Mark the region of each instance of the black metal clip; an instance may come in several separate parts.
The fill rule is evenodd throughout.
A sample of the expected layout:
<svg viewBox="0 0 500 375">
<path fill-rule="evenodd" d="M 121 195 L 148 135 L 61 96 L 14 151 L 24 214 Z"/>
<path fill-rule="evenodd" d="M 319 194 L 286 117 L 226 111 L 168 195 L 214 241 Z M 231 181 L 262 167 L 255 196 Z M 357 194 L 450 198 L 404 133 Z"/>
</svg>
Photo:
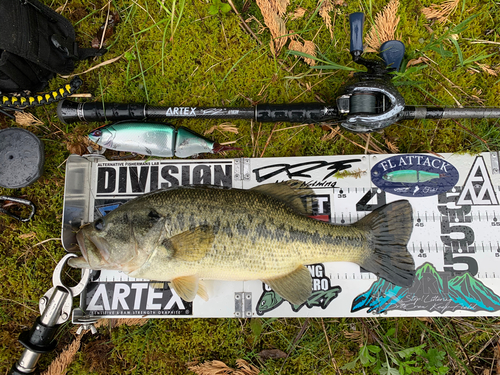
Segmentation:
<svg viewBox="0 0 500 375">
<path fill-rule="evenodd" d="M 28 217 L 23 218 L 12 213 L 2 207 L 0 207 L 0 212 L 9 216 L 22 222 L 27 222 L 31 220 L 35 213 L 35 208 L 34 204 L 30 201 L 25 199 L 6 196 L 0 196 L 0 202 L 5 201 L 13 202 L 31 207 L 31 212 L 28 216 Z"/>
</svg>

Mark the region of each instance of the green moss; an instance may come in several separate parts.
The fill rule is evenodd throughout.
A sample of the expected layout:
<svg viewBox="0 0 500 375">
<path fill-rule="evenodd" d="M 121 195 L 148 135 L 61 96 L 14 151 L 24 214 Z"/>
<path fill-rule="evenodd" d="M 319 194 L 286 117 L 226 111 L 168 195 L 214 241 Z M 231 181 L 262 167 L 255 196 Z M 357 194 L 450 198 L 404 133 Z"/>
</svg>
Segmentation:
<svg viewBox="0 0 500 375">
<path fill-rule="evenodd" d="M 208 16 L 210 1 L 188 1 L 173 35 L 171 18 L 160 6 L 160 1 L 114 0 L 110 9 L 120 11 L 121 20 L 108 42 L 109 51 L 102 59 L 78 62 L 77 72 L 82 72 L 102 61 L 124 55 L 120 60 L 80 75 L 85 84 L 80 91 L 93 94 L 95 100 L 122 102 L 147 102 L 160 105 L 233 106 L 251 106 L 257 103 L 278 103 L 318 101 L 333 103 L 340 88 L 350 80 L 347 71 L 315 71 L 284 49 L 278 56 L 272 56 L 269 47 L 271 37 L 268 29 L 260 32 L 258 22 L 248 22 L 262 44 L 242 30 L 239 19 L 233 12 L 217 16 Z M 398 334 L 385 339 L 385 345 L 392 351 L 419 345 L 424 340 L 428 347 L 455 353 L 457 360 L 467 364 L 454 332 L 446 320 L 423 322 L 413 319 L 324 319 L 325 329 L 318 319 L 262 319 L 261 332 L 257 334 L 248 321 L 231 319 L 154 319 L 141 327 L 100 328 L 96 336 L 86 335 L 69 374 L 115 374 L 188 373 L 186 363 L 194 361 L 220 360 L 234 367 L 236 358 L 244 358 L 261 368 L 264 374 L 336 374 L 329 352 L 339 367 L 353 360 L 364 342 L 376 345 L 368 330 L 381 337 L 396 326 Z M 45 173 L 38 182 L 26 188 L 14 190 L 0 189 L 0 194 L 24 197 L 33 201 L 38 208 L 34 221 L 24 224 L 0 215 L 0 281 L 2 285 L 0 296 L 0 372 L 6 372 L 23 350 L 17 340 L 19 333 L 32 325 L 38 313 L 38 300 L 51 286 L 52 269 L 64 253 L 59 241 L 40 242 L 60 236 L 64 179 L 64 161 L 70 155 L 65 145 L 88 133 L 98 124 L 62 124 L 57 119 L 54 105 L 31 110 L 44 122 L 44 126 L 27 128 L 45 141 Z M 444 105 L 499 106 L 500 79 L 483 71 L 478 63 L 498 68 L 498 45 L 475 41 L 499 42 L 500 11 L 497 3 L 484 0 L 462 1 L 447 23 L 431 23 L 421 15 L 420 9 L 434 1 L 402 0 L 398 31 L 407 49 L 406 60 L 425 56 L 432 60 L 426 69 L 405 71 L 398 80 L 399 88 L 408 105 Z M 227 152 L 226 157 L 266 157 L 354 154 L 364 153 L 365 141 L 357 135 L 343 132 L 343 137 L 320 141 L 327 131 L 317 126 L 294 127 L 290 124 L 260 124 L 233 120 L 240 134 L 214 132 L 209 136 L 219 142 L 236 141 L 242 151 Z M 495 120 L 469 120 L 465 121 L 409 121 L 392 126 L 371 136 L 383 145 L 388 140 L 402 152 L 475 152 L 498 149 L 499 127 Z M 355 67 L 349 54 L 348 15 L 361 9 L 379 11 L 386 2 L 350 2 L 335 8 L 333 40 L 316 11 L 317 1 L 292 1 L 288 11 L 301 7 L 308 9 L 304 17 L 287 21 L 287 26 L 305 40 L 313 40 L 322 55 L 340 65 Z M 65 4 L 64 15 L 74 22 L 80 44 L 88 48 L 107 14 L 107 1 L 61 0 L 43 0 L 55 9 Z M 494 334 L 495 319 L 463 319 L 467 324 L 456 327 L 471 354 L 480 351 Z M 429 48 L 431 41 L 444 35 L 473 14 L 477 15 L 459 35 L 457 41 L 465 63 L 461 63 L 456 46 L 447 39 L 440 42 L 448 57 Z M 200 133 L 223 121 L 176 120 L 175 125 L 186 126 Z M 257 355 L 262 349 L 278 348 L 289 354 L 288 358 L 260 362 Z M 253 16 L 263 24 L 263 18 L 254 1 L 246 10 L 240 9 L 244 20 Z M 61 331 L 58 352 L 72 339 L 68 327 Z M 40 367 L 44 370 L 57 353 L 42 356 Z M 68 81 L 60 77 L 51 82 L 52 89 Z M 2 118 L 1 127 L 18 126 L 10 120 Z M 352 341 L 351 332 L 360 332 L 361 342 Z M 476 358 L 476 364 L 490 368 L 491 363 Z M 493 355 L 489 346 L 480 357 Z M 491 55 L 478 61 L 471 61 L 474 57 Z M 367 15 L 366 31 L 373 16 Z M 363 373 L 360 365 L 351 373 Z M 180 12 L 178 1 L 174 25 Z M 166 0 L 164 5 L 171 9 L 172 3 Z M 308 328 L 298 337 L 305 323 Z"/>
</svg>

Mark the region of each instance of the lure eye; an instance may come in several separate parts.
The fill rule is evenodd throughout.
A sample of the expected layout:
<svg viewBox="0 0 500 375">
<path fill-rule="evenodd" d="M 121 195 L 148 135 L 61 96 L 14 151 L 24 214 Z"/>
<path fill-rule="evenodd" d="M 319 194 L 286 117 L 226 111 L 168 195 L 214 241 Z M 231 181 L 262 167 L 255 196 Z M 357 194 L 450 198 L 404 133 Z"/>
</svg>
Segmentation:
<svg viewBox="0 0 500 375">
<path fill-rule="evenodd" d="M 94 223 L 94 228 L 99 231 L 103 230 L 104 228 L 104 222 L 101 218 L 97 220 Z"/>
<path fill-rule="evenodd" d="M 102 134 L 103 133 L 99 130 L 95 130 L 92 134 L 97 137 L 100 137 Z"/>
</svg>

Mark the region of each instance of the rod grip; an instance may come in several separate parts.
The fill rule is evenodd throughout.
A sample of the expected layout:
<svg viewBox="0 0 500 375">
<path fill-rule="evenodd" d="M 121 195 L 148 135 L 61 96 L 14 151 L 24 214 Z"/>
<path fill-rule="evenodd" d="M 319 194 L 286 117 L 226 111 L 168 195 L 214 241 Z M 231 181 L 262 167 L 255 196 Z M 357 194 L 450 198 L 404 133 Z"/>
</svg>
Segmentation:
<svg viewBox="0 0 500 375">
<path fill-rule="evenodd" d="M 364 17 L 364 13 L 360 12 L 356 12 L 349 15 L 350 27 L 350 51 L 353 56 L 360 56 L 363 51 L 363 35 Z"/>
<path fill-rule="evenodd" d="M 299 103 L 295 104 L 259 104 L 256 108 L 256 121 L 261 122 L 281 122 L 304 123 L 317 123 L 325 121 L 330 121 L 338 118 L 338 113 L 336 108 L 319 103 Z"/>
<path fill-rule="evenodd" d="M 137 120 L 144 120 L 146 117 L 146 106 L 142 104 L 102 103 L 95 102 L 93 103 L 79 103 L 67 100 L 63 100 L 59 102 L 57 109 L 57 114 L 61 122 L 67 124 L 79 121 L 92 122 L 115 121 L 128 120 L 132 119 Z"/>
</svg>

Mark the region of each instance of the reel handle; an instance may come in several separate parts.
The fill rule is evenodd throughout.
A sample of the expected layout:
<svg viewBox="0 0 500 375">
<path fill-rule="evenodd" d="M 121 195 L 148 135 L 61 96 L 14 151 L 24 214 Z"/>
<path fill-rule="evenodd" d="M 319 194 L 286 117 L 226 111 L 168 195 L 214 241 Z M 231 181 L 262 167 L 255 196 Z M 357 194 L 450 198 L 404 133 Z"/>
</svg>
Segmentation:
<svg viewBox="0 0 500 375">
<path fill-rule="evenodd" d="M 350 27 L 350 52 L 353 58 L 354 62 L 364 65 L 370 70 L 384 69 L 386 67 L 377 67 L 377 63 L 375 61 L 362 58 L 361 56 L 363 52 L 363 31 L 365 15 L 361 12 L 357 12 L 349 15 Z M 383 60 L 388 71 L 399 71 L 400 66 L 404 56 L 405 50 L 404 44 L 400 41 L 392 40 L 382 44 L 379 55 Z"/>
<path fill-rule="evenodd" d="M 356 62 L 363 52 L 363 31 L 365 14 L 361 12 L 357 12 L 349 15 L 350 27 L 350 52 L 353 57 L 353 60 Z"/>
</svg>

